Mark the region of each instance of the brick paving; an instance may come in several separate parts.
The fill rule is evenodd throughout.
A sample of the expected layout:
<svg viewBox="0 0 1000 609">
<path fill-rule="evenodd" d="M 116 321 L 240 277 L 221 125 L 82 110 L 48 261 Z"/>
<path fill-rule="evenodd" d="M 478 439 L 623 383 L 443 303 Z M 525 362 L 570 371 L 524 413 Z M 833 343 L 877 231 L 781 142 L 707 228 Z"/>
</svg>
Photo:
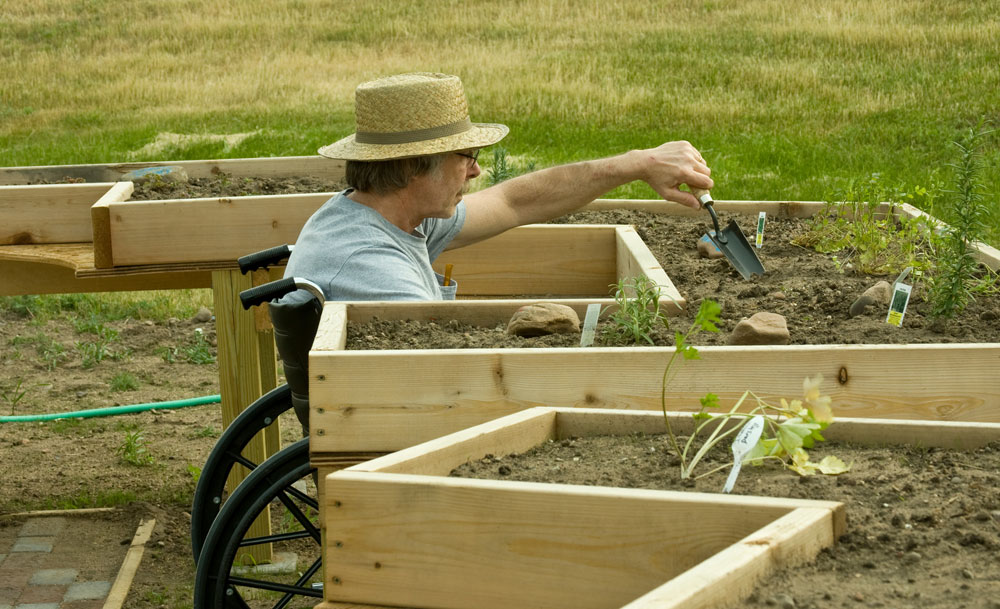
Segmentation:
<svg viewBox="0 0 1000 609">
<path fill-rule="evenodd" d="M 97 540 L 83 540 L 74 535 L 72 520 L 77 517 L 43 516 L 23 518 L 20 525 L 0 527 L 0 609 L 101 609 L 104 605 L 121 561 L 111 561 L 116 564 L 114 572 L 96 574 L 86 554 L 89 548 L 80 548 Z M 125 554 L 116 543 L 108 549 L 116 556 Z"/>
</svg>

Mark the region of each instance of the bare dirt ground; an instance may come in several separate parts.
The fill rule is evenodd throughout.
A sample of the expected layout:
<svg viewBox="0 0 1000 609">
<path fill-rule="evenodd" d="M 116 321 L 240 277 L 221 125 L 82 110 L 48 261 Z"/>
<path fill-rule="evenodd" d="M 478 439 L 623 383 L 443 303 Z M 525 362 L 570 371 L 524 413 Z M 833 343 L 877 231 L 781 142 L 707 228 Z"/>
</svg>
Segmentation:
<svg viewBox="0 0 1000 609">
<path fill-rule="evenodd" d="M 848 539 L 804 571 L 816 583 L 804 594 L 780 580 L 756 596 L 757 602 L 771 604 L 771 592 L 792 595 L 799 607 L 998 607 L 998 539 L 997 448 L 969 454 L 885 454 L 879 461 L 829 481 L 800 483 L 789 475 L 781 492 L 811 493 L 818 488 L 859 505 Z M 221 431 L 221 413 L 217 404 L 103 418 L 0 424 L 0 461 L 3 465 L 0 514 L 26 510 L 119 505 L 130 523 L 139 515 L 156 517 L 157 526 L 125 607 L 131 608 L 190 607 L 194 568 L 190 547 L 190 502 L 198 472 Z M 681 229 L 660 218 L 627 211 L 594 216 L 591 211 L 570 221 L 634 224 L 689 302 L 711 297 L 723 305 L 724 322 L 719 342 L 742 316 L 764 309 L 788 316 L 793 342 L 1000 342 L 1000 306 L 995 299 L 974 303 L 964 317 L 943 327 L 932 327 L 916 297 L 901 329 L 886 325 L 881 311 L 846 320 L 846 308 L 875 280 L 838 273 L 829 259 L 810 263 L 808 251 L 784 244 L 785 222 L 771 220 L 762 259 L 768 274 L 745 282 L 730 270 L 726 261 L 697 259 L 693 244 L 706 229 L 706 222 L 689 222 Z M 197 328 L 214 355 L 214 327 L 211 320 L 124 320 L 107 323 L 118 337 L 106 345 L 106 355 L 92 366 L 78 345 L 96 340 L 67 317 L 42 323 L 6 310 L 0 314 L 0 415 L 15 415 L 59 412 L 196 397 L 219 393 L 217 364 L 195 364 L 184 357 L 199 343 Z M 359 332 L 385 340 L 364 348 L 409 342 L 407 338 L 379 328 Z M 114 388 L 115 378 L 127 371 L 135 380 L 135 388 Z M 287 441 L 297 439 L 297 425 L 289 422 L 282 427 Z M 970 550 L 960 561 L 947 560 L 949 550 Z M 890 474 L 876 470 L 891 462 L 902 469 Z M 251 194 L 242 190 L 209 193 L 200 196 Z M 192 187 L 159 198 L 194 195 Z M 904 565 L 902 556 L 915 553 L 922 558 Z M 130 464 L 125 457 L 137 453 L 143 465 Z M 863 580 L 865 587 L 844 587 L 845 581 Z M 462 331 L 457 346 L 473 346 Z M 329 184 L 309 188 L 326 191 Z"/>
</svg>

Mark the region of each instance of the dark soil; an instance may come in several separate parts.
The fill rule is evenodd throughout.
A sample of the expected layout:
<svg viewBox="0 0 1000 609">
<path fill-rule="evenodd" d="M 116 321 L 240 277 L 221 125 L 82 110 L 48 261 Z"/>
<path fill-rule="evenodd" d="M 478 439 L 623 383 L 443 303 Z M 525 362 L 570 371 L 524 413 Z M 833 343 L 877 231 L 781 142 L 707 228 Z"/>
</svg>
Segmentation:
<svg viewBox="0 0 1000 609">
<path fill-rule="evenodd" d="M 1000 442 L 971 452 L 906 447 L 871 448 L 829 443 L 811 452 L 814 462 L 829 454 L 852 464 L 850 471 L 841 475 L 804 477 L 776 465 L 744 466 L 733 492 L 740 494 L 840 501 L 847 505 L 848 531 L 833 548 L 822 551 L 813 563 L 782 571 L 765 580 L 743 606 L 818 609 L 849 607 L 996 609 L 1000 592 Z M 452 475 L 475 478 L 720 493 L 729 470 L 695 480 L 680 481 L 678 460 L 664 436 L 627 436 L 583 438 L 551 441 L 524 454 L 485 458 L 458 468 Z M 706 472 L 732 458 L 721 455 L 701 465 L 700 472 Z"/>
<path fill-rule="evenodd" d="M 270 195 L 338 191 L 344 188 L 344 183 L 308 177 L 294 178 L 268 178 L 234 177 L 223 174 L 217 177 L 207 178 L 191 178 L 186 182 L 172 182 L 161 179 L 152 179 L 136 182 L 130 200 L 153 200 L 261 195 Z"/>
<path fill-rule="evenodd" d="M 764 247 L 757 252 L 767 273 L 744 280 L 725 259 L 700 259 L 695 246 L 710 224 L 703 220 L 632 211 L 581 212 L 564 218 L 559 222 L 632 224 L 689 305 L 684 313 L 670 319 L 670 329 L 662 328 L 653 336 L 657 345 L 672 345 L 675 331 L 686 331 L 702 299 L 716 300 L 722 307 L 720 334 L 701 333 L 694 342 L 703 345 L 727 344 L 730 333 L 739 321 L 763 310 L 785 316 L 792 344 L 851 344 L 1000 342 L 1000 295 L 973 300 L 961 315 L 947 322 L 935 322 L 929 317 L 930 306 L 920 285 L 915 286 L 901 328 L 886 323 L 887 308 L 873 306 L 852 319 L 848 311 L 857 298 L 880 279 L 891 283 L 896 276 L 873 277 L 848 270 L 839 271 L 831 256 L 791 244 L 791 240 L 807 229 L 806 221 L 795 219 L 768 219 Z M 485 329 L 458 323 L 433 324 L 377 320 L 350 330 L 351 349 L 508 347 L 578 347 L 580 334 L 558 335 L 528 339 L 505 335 L 505 323 Z M 742 227 L 755 226 L 754 219 L 743 215 L 737 220 Z"/>
</svg>

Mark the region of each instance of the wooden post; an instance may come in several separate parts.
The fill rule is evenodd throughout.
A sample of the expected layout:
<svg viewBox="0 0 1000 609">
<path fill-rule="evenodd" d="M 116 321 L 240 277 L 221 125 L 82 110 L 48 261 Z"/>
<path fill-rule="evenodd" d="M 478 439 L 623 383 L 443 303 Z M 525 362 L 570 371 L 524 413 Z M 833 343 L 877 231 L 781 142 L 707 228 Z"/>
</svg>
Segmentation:
<svg viewBox="0 0 1000 609">
<path fill-rule="evenodd" d="M 254 312 L 243 310 L 238 298 L 240 292 L 253 287 L 251 277 L 242 275 L 237 269 L 212 272 L 212 280 L 215 308 L 223 426 L 227 426 L 247 407 L 264 393 L 276 386 L 275 358 L 272 334 L 265 332 L 265 336 L 258 335 Z M 242 454 L 254 463 L 260 463 L 279 450 L 277 422 L 270 426 L 275 429 L 255 435 Z M 245 552 L 254 564 L 271 562 L 271 544 L 249 546 Z M 269 510 L 265 509 L 248 531 L 248 535 L 254 537 L 270 534 Z M 235 465 L 226 487 L 231 492 L 249 473 L 243 466 Z"/>
</svg>

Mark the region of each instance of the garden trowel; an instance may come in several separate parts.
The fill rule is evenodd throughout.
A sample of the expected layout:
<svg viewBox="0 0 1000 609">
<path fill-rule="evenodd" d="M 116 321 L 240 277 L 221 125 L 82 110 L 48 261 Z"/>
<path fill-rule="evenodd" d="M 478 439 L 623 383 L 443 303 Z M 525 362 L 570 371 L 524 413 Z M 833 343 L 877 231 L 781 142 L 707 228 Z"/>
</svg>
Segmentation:
<svg viewBox="0 0 1000 609">
<path fill-rule="evenodd" d="M 693 188 L 692 192 L 704 208 L 708 209 L 714 225 L 714 231 L 711 231 L 706 235 L 725 256 L 744 279 L 748 279 L 754 274 L 763 275 L 764 269 L 754 250 L 735 221 L 731 220 L 726 228 L 720 231 L 719 222 L 713 206 L 714 202 L 709 191 Z"/>
</svg>

